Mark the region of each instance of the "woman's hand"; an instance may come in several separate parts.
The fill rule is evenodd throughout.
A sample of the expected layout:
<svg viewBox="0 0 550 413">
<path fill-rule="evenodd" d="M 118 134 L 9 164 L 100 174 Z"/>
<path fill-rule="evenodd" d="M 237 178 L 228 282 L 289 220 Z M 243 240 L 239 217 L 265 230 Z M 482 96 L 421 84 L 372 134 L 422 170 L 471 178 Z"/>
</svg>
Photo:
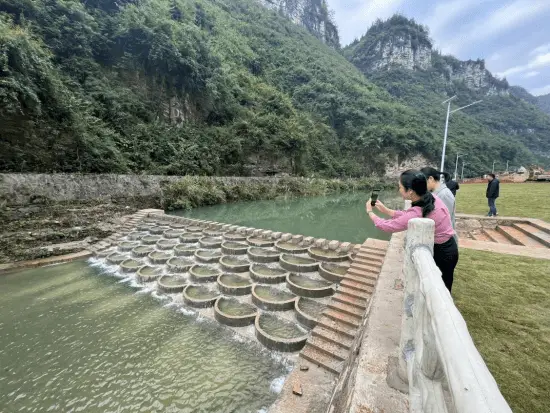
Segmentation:
<svg viewBox="0 0 550 413">
<path fill-rule="evenodd" d="M 394 216 L 395 212 L 395 211 L 388 208 L 384 205 L 381 201 L 377 200 L 375 205 L 378 210 L 384 214 L 389 216 L 392 217 Z"/>
<path fill-rule="evenodd" d="M 369 199 L 366 203 L 366 209 L 367 215 L 368 213 L 373 211 L 373 208 L 371 204 L 371 199 Z"/>
<path fill-rule="evenodd" d="M 383 213 L 387 215 L 390 215 L 387 213 L 388 209 L 380 200 L 377 200 L 375 205 L 378 210 Z"/>
</svg>

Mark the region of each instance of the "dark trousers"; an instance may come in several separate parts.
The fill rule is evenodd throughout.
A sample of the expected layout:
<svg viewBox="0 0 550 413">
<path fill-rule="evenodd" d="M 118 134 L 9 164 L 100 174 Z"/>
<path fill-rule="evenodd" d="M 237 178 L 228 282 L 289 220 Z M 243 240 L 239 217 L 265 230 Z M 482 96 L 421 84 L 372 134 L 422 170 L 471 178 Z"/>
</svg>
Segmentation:
<svg viewBox="0 0 550 413">
<path fill-rule="evenodd" d="M 442 273 L 442 280 L 450 293 L 452 287 L 454 275 L 454 270 L 458 262 L 459 256 L 458 246 L 453 236 L 448 241 L 442 244 L 434 244 L 434 259 L 435 263 Z"/>
<path fill-rule="evenodd" d="M 488 203 L 490 211 L 490 215 L 496 216 L 497 215 L 497 211 L 495 203 L 496 199 L 497 198 L 488 198 Z"/>
</svg>

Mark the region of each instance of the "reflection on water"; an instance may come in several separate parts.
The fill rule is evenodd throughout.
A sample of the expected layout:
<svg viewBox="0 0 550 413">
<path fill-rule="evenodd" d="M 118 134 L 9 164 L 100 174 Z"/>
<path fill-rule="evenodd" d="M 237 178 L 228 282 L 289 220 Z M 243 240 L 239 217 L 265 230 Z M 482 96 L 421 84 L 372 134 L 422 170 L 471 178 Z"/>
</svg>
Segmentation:
<svg viewBox="0 0 550 413">
<path fill-rule="evenodd" d="M 0 412 L 67 412 L 71 411 L 102 412 L 256 412 L 272 403 L 277 396 L 270 388 L 277 388 L 287 369 L 255 344 L 233 340 L 233 331 L 220 327 L 217 323 L 199 322 L 193 317 L 185 316 L 171 308 L 160 307 L 150 295 L 129 294 L 129 286 L 115 278 L 100 275 L 97 270 L 81 262 L 30 270 L 0 277 Z"/>
<path fill-rule="evenodd" d="M 371 193 L 356 192 L 320 197 L 234 203 L 200 208 L 189 211 L 176 211 L 172 213 L 189 217 L 270 230 L 357 243 L 362 243 L 366 238 L 389 239 L 389 235 L 376 229 L 366 214 L 364 206 Z M 391 208 L 402 208 L 402 201 L 396 191 L 380 192 L 379 199 Z"/>
</svg>

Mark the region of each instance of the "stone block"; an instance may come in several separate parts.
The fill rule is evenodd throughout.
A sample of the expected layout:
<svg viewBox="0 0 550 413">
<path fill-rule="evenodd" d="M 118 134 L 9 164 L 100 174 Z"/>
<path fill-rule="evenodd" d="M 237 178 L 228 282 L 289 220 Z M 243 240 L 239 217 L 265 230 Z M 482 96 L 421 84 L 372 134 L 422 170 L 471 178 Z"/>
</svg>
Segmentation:
<svg viewBox="0 0 550 413">
<path fill-rule="evenodd" d="M 308 236 L 303 239 L 303 244 L 306 245 L 311 245 L 314 241 L 316 239 L 312 238 L 314 237 Z"/>
<path fill-rule="evenodd" d="M 262 230 L 260 229 L 255 229 L 252 233 L 253 236 L 259 236 L 262 232 Z"/>
<path fill-rule="evenodd" d="M 295 243 L 299 243 L 303 240 L 304 236 L 302 235 L 296 235 L 292 236 L 292 241 Z"/>
<path fill-rule="evenodd" d="M 352 244 L 348 242 L 344 242 L 340 244 L 340 250 L 346 252 L 350 250 L 352 246 Z"/>
<path fill-rule="evenodd" d="M 282 233 L 280 232 L 272 232 L 271 236 L 273 240 L 274 239 L 280 239 L 282 235 Z"/>
<path fill-rule="evenodd" d="M 261 236 L 264 238 L 269 239 L 271 236 L 273 232 L 274 231 L 269 230 L 265 230 L 261 232 Z"/>
<path fill-rule="evenodd" d="M 314 241 L 315 246 L 322 248 L 326 245 L 327 241 L 326 239 L 320 238 Z"/>
<path fill-rule="evenodd" d="M 292 238 L 292 234 L 288 233 L 284 233 L 286 234 L 282 234 L 281 239 L 281 240 L 285 241 L 289 241 Z"/>
<path fill-rule="evenodd" d="M 247 235 L 251 235 L 257 230 L 254 228 L 246 228 L 245 232 Z"/>
<path fill-rule="evenodd" d="M 335 250 L 339 247 L 340 243 L 339 241 L 333 240 L 328 243 L 328 248 L 331 250 Z"/>
</svg>

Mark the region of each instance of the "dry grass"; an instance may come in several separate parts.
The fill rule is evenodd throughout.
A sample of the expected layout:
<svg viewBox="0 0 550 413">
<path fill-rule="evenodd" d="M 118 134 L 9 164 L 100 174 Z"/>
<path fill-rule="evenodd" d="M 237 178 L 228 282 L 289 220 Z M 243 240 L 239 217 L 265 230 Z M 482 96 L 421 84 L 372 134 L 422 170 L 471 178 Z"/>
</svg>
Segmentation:
<svg viewBox="0 0 550 413">
<path fill-rule="evenodd" d="M 453 294 L 457 306 L 463 315 L 476 345 L 500 387 L 501 391 L 515 413 L 550 413 L 550 394 L 547 387 L 550 382 L 550 261 L 534 259 L 461 249 L 461 255 L 455 276 Z"/>
<path fill-rule="evenodd" d="M 500 196 L 497 200 L 497 209 L 500 216 L 511 216 L 537 218 L 545 220 L 550 222 L 550 183 L 500 183 Z M 457 206 L 457 212 L 461 213 L 486 215 L 489 210 L 485 193 L 487 186 L 486 184 L 461 184 L 456 198 Z"/>
</svg>

